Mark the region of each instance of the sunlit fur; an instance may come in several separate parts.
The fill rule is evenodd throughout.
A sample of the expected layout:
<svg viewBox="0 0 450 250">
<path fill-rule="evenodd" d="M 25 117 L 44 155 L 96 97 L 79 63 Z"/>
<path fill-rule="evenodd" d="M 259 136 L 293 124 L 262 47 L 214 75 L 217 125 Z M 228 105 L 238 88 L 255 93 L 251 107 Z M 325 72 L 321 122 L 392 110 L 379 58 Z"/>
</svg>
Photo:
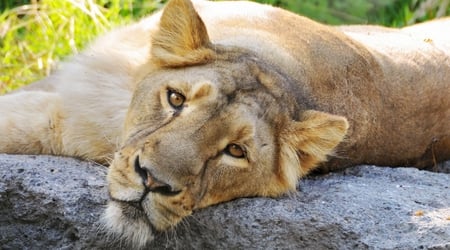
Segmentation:
<svg viewBox="0 0 450 250">
<path fill-rule="evenodd" d="M 111 241 L 121 242 L 125 245 L 131 245 L 136 248 L 143 248 L 147 242 L 153 240 L 153 233 L 151 228 L 149 224 L 142 218 L 133 220 L 128 217 L 123 215 L 123 211 L 117 204 L 111 203 L 106 209 L 100 221 L 103 226 L 102 230 L 108 233 L 107 237 L 109 237 Z"/>
<path fill-rule="evenodd" d="M 392 29 L 370 26 L 329 27 L 274 7 L 248 2 L 210 2 L 182 0 L 170 0 L 164 10 L 131 25 L 117 29 L 101 37 L 82 53 L 74 56 L 50 77 L 0 99 L 0 152 L 15 153 L 67 155 L 111 165 L 107 179 L 110 200 L 101 221 L 112 239 L 116 238 L 142 249 L 154 238 L 154 233 L 172 228 L 197 209 L 241 197 L 264 196 L 273 197 L 295 191 L 298 179 L 313 171 L 331 171 L 358 164 L 429 167 L 436 163 L 450 158 L 450 35 L 450 18 L 401 29 Z M 186 97 L 182 106 L 176 108 L 168 102 L 168 94 L 174 91 Z M 234 157 L 225 151 L 229 144 L 238 145 L 245 153 L 240 157 Z"/>
</svg>

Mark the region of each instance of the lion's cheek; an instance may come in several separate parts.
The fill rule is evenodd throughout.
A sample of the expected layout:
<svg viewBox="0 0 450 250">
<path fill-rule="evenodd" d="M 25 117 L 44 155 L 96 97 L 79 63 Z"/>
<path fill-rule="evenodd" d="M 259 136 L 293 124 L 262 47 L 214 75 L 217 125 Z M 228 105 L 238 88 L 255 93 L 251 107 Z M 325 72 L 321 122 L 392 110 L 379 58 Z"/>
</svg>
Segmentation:
<svg viewBox="0 0 450 250">
<path fill-rule="evenodd" d="M 142 181 L 139 176 L 132 172 L 126 171 L 128 169 L 118 168 L 113 164 L 110 168 L 107 177 L 108 188 L 109 194 L 112 198 L 124 201 L 134 201 L 139 200 L 144 192 L 144 186 L 142 185 Z"/>
<path fill-rule="evenodd" d="M 142 202 L 142 206 L 147 217 L 156 230 L 160 231 L 164 231 L 175 226 L 184 218 L 192 214 L 194 206 L 194 201 L 186 190 L 181 193 L 172 197 L 164 196 L 157 194 L 152 193 L 148 193 L 144 200 Z"/>
<path fill-rule="evenodd" d="M 206 191 L 202 191 L 206 193 L 196 205 L 195 209 L 203 208 L 220 203 L 229 201 L 237 198 L 246 197 L 264 196 L 277 197 L 287 192 L 295 189 L 295 185 L 291 186 L 281 183 L 276 173 L 268 169 L 263 172 L 260 167 L 257 172 L 242 170 L 234 172 L 230 172 L 229 174 L 213 175 L 209 179 Z"/>
<path fill-rule="evenodd" d="M 196 204 L 195 209 L 205 208 L 206 207 L 235 199 L 239 197 L 245 197 L 254 196 L 254 191 L 249 187 L 245 185 L 247 188 L 239 186 L 234 184 L 234 181 L 229 181 L 223 180 L 219 183 L 216 183 L 216 185 L 211 185 L 208 189 L 205 194 L 200 201 Z"/>
</svg>

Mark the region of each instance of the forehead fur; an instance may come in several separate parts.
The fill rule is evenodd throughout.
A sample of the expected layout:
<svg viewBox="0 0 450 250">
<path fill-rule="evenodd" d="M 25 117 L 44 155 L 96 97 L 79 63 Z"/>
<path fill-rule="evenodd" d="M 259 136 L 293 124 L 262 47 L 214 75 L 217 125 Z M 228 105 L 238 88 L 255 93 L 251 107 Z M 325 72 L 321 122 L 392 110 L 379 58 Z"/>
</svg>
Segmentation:
<svg viewBox="0 0 450 250">
<path fill-rule="evenodd" d="M 306 86 L 299 86 L 287 75 L 275 66 L 263 61 L 251 51 L 241 48 L 217 45 L 214 49 L 214 60 L 198 65 L 193 65 L 182 68 L 161 68 L 149 75 L 142 85 L 149 87 L 141 87 L 137 94 L 148 92 L 147 88 L 154 88 L 158 83 L 182 89 L 191 101 L 199 98 L 208 96 L 216 98 L 216 105 L 222 106 L 237 102 L 248 105 L 260 118 L 280 120 L 279 116 L 284 116 L 288 119 L 297 120 L 302 111 L 314 107 L 313 103 L 309 96 L 310 91 Z M 219 95 L 225 99 L 220 101 Z"/>
<path fill-rule="evenodd" d="M 239 48 L 228 47 L 217 54 L 222 55 L 222 59 L 209 64 L 211 68 L 216 70 L 221 84 L 228 85 L 231 81 L 234 86 L 226 91 L 230 100 L 241 95 L 244 103 L 246 98 L 256 99 L 261 110 L 267 110 L 271 107 L 276 108 L 276 113 L 285 115 L 291 119 L 295 120 L 299 119 L 298 115 L 304 110 L 314 108 L 314 104 L 311 98 L 310 89 L 305 85 L 298 85 L 295 81 L 276 66 L 269 64 L 250 51 Z"/>
</svg>

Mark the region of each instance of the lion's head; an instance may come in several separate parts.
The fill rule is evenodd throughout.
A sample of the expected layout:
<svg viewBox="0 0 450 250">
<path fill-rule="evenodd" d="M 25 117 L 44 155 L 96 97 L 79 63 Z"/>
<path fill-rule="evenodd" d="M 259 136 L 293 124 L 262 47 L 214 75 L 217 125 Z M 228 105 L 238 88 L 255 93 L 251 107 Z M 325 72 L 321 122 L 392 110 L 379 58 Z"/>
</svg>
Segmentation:
<svg viewBox="0 0 450 250">
<path fill-rule="evenodd" d="M 251 52 L 242 48 L 222 46 L 210 41 L 204 24 L 188 0 L 172 0 L 167 5 L 161 18 L 158 31 L 152 38 L 151 58 L 156 69 L 137 86 L 126 118 L 123 147 L 116 153 L 108 175 L 109 192 L 111 198 L 105 214 L 106 224 L 111 231 L 138 245 L 142 245 L 153 238 L 152 232 L 165 230 L 174 226 L 194 210 L 240 197 L 261 196 L 276 196 L 295 189 L 297 180 L 326 158 L 345 136 L 348 126 L 345 118 L 312 110 L 314 103 L 308 97 L 308 89 L 299 87 L 277 67 L 264 62 Z"/>
</svg>

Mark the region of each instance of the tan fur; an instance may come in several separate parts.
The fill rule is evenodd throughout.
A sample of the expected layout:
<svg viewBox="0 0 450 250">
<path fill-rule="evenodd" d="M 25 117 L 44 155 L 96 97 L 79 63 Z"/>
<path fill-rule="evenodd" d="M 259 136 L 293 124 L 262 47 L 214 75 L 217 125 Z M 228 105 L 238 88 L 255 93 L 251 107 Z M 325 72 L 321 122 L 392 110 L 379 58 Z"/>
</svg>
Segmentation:
<svg viewBox="0 0 450 250">
<path fill-rule="evenodd" d="M 450 159 L 450 37 L 443 35 L 449 33 L 450 18 L 401 29 L 391 29 L 369 26 L 328 27 L 277 8 L 248 2 L 209 2 L 181 0 L 171 0 L 163 11 L 134 24 L 115 30 L 98 39 L 85 51 L 63 64 L 55 74 L 20 91 L 0 97 L 0 152 L 14 153 L 66 155 L 106 163 L 112 161 L 107 179 L 111 200 L 105 212 L 105 228 L 139 247 L 153 239 L 152 229 L 163 230 L 174 226 L 197 209 L 240 197 L 259 196 L 276 196 L 295 190 L 298 179 L 312 171 L 330 171 L 358 164 L 429 167 L 438 162 Z M 168 97 L 173 92 L 184 96 L 185 101 L 182 107 L 172 107 Z M 226 149 L 231 145 L 242 147 L 245 157 L 233 157 Z"/>
<path fill-rule="evenodd" d="M 305 111 L 302 115 L 301 122 L 291 122 L 286 129 L 283 130 L 281 135 L 282 145 L 288 145 L 289 148 L 297 153 L 299 157 L 299 162 L 301 173 L 295 176 L 304 176 L 317 166 L 318 163 L 326 161 L 327 156 L 331 154 L 331 150 L 335 148 L 344 138 L 343 138 L 348 128 L 348 124 L 345 118 L 338 116 L 332 116 L 325 113 L 314 111 Z"/>
<path fill-rule="evenodd" d="M 161 66 L 168 66 L 172 67 L 190 65 L 200 64 L 213 58 L 214 52 L 208 47 L 210 44 L 209 38 L 203 22 L 194 9 L 191 2 L 186 1 L 184 2 L 169 2 L 166 7 L 172 9 L 173 11 L 165 13 L 165 18 L 162 19 L 159 25 L 160 28 L 158 32 L 152 36 L 152 43 L 153 47 L 151 51 L 152 60 Z M 191 18 L 187 18 L 179 14 L 184 12 Z"/>
</svg>

